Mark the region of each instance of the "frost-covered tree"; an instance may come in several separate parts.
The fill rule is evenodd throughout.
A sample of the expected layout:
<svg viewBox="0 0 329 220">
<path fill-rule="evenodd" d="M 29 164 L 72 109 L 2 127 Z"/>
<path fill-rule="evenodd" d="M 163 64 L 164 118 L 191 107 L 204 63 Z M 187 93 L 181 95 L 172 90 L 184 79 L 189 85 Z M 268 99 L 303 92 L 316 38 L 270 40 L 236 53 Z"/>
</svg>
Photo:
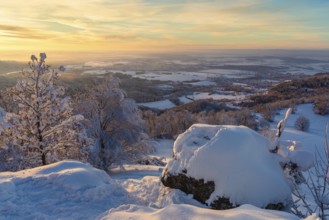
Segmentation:
<svg viewBox="0 0 329 220">
<path fill-rule="evenodd" d="M 133 100 L 125 98 L 125 92 L 119 88 L 119 79 L 109 76 L 95 83 L 92 89 L 87 91 L 84 95 L 80 96 L 77 108 L 88 120 L 88 135 L 95 140 L 94 148 L 91 154 L 90 161 L 92 164 L 106 171 L 113 162 L 118 162 L 118 159 L 127 159 L 131 160 L 150 149 L 148 140 L 141 117 L 138 113 L 138 109 L 136 104 Z"/>
<path fill-rule="evenodd" d="M 57 71 L 51 70 L 49 65 L 45 63 L 46 53 L 41 53 L 39 60 L 36 56 L 32 55 L 29 64 L 29 70 L 22 70 L 23 79 L 18 81 L 17 85 L 12 91 L 13 100 L 18 105 L 17 112 L 7 113 L 4 119 L 6 126 L 2 122 L 4 140 L 7 146 L 8 151 L 12 152 L 13 156 L 12 160 L 17 164 L 17 169 L 45 165 L 63 159 L 79 159 L 86 157 L 84 149 L 87 145 L 88 140 L 84 134 L 84 130 L 81 121 L 84 119 L 82 115 L 73 115 L 69 97 L 65 97 L 65 92 L 63 87 L 56 85 L 59 75 Z M 60 67 L 59 70 L 64 72 L 64 67 Z"/>
</svg>

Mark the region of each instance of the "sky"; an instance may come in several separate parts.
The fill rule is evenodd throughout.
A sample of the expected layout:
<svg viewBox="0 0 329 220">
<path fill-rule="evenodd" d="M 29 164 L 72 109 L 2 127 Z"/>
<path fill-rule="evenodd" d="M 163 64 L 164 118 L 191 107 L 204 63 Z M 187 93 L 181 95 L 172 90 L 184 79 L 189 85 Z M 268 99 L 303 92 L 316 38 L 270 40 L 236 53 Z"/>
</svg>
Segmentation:
<svg viewBox="0 0 329 220">
<path fill-rule="evenodd" d="M 44 1 L 36 0 L 1 0 L 0 15 L 0 61 L 7 54 L 22 54 L 22 51 L 62 51 L 77 53 L 87 51 L 110 53 L 118 51 L 125 52 L 199 51 L 229 49 L 329 49 L 329 1 L 325 0 L 69 0 Z"/>
</svg>

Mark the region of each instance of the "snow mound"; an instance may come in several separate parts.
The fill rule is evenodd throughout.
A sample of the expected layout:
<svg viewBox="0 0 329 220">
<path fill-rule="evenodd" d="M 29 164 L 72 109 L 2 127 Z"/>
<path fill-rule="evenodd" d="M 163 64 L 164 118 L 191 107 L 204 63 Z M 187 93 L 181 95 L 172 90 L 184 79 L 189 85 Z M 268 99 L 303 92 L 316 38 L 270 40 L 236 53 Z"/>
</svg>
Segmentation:
<svg viewBox="0 0 329 220">
<path fill-rule="evenodd" d="M 210 181 L 214 181 L 215 185 L 215 189 L 206 202 L 209 206 L 220 197 L 228 198 L 233 205 L 250 204 L 259 207 L 265 207 L 269 204 L 284 203 L 290 201 L 291 197 L 291 191 L 286 179 L 285 179 L 283 171 L 275 157 L 268 151 L 271 144 L 269 140 L 256 132 L 244 126 L 229 126 L 196 124 L 178 137 L 174 145 L 174 159 L 170 161 L 164 170 L 163 177 L 166 178 L 166 171 L 171 175 L 181 174 L 184 173 L 188 176 L 199 180 Z"/>
<path fill-rule="evenodd" d="M 286 140 L 281 142 L 277 152 L 279 156 L 278 160 L 283 163 L 287 163 L 292 162 L 296 164 L 302 171 L 306 171 L 312 167 L 314 163 L 314 156 L 311 152 L 305 151 L 300 142 L 288 140 Z"/>
<path fill-rule="evenodd" d="M 197 220 L 201 219 L 206 220 L 216 220 L 220 219 L 237 220 L 243 220 L 248 219 L 259 220 L 268 219 L 266 220 L 276 219 L 297 220 L 299 218 L 291 214 L 283 212 L 266 210 L 260 209 L 251 205 L 244 205 L 238 208 L 223 211 L 213 210 L 202 208 L 197 207 L 190 205 L 181 204 L 179 205 L 170 205 L 162 209 L 132 205 L 124 205 L 114 209 L 112 209 L 102 215 L 98 220 L 120 220 L 124 219 L 137 220 L 142 220 L 146 219 L 151 220 L 169 219 L 176 220 Z M 307 219 L 317 219 L 313 216 Z"/>
<path fill-rule="evenodd" d="M 122 204 L 126 203 L 128 195 L 126 191 L 122 188 L 103 171 L 99 170 L 81 162 L 68 160 L 41 167 L 15 172 L 6 172 L 0 173 L 0 219 L 93 219 L 101 213 L 112 207 L 116 207 Z"/>
</svg>

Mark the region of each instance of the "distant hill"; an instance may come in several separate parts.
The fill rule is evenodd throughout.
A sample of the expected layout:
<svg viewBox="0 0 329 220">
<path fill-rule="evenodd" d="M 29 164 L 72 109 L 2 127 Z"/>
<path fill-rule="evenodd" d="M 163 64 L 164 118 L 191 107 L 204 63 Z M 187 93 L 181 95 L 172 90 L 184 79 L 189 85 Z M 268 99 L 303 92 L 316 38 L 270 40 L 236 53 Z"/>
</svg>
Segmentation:
<svg viewBox="0 0 329 220">
<path fill-rule="evenodd" d="M 305 103 L 314 103 L 314 109 L 316 113 L 322 115 L 329 114 L 329 73 L 319 73 L 314 75 L 281 83 L 266 91 L 260 94 L 254 95 L 250 97 L 250 102 L 247 101 L 242 104 L 245 106 L 252 107 L 258 111 L 275 110 L 279 108 L 286 107 L 290 107 L 296 104 Z"/>
<path fill-rule="evenodd" d="M 26 67 L 26 64 L 24 63 L 12 61 L 1 61 L 0 59 L 0 75 L 3 74 L 10 72 L 16 71 L 20 71 L 23 67 Z"/>
<path fill-rule="evenodd" d="M 325 94 L 329 94 L 329 73 L 319 73 L 312 76 L 309 76 L 301 79 L 297 79 L 289 81 L 286 81 L 275 86 L 264 93 L 255 95 L 250 98 L 256 104 L 262 104 L 276 101 L 294 99 L 305 98 L 317 96 L 321 96 Z"/>
</svg>

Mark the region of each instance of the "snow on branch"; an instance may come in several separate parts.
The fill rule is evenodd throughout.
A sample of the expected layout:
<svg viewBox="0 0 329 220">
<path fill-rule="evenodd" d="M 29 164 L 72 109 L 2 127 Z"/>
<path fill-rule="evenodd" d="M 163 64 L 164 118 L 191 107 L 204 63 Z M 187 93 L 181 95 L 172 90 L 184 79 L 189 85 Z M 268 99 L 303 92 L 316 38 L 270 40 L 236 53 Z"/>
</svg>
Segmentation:
<svg viewBox="0 0 329 220">
<path fill-rule="evenodd" d="M 280 120 L 277 126 L 277 130 L 276 137 L 270 149 L 270 151 L 274 153 L 277 152 L 278 149 L 280 144 L 280 139 L 283 132 L 286 126 L 286 124 L 290 115 L 292 111 L 292 108 L 289 108 L 287 111 L 284 119 Z"/>
</svg>

